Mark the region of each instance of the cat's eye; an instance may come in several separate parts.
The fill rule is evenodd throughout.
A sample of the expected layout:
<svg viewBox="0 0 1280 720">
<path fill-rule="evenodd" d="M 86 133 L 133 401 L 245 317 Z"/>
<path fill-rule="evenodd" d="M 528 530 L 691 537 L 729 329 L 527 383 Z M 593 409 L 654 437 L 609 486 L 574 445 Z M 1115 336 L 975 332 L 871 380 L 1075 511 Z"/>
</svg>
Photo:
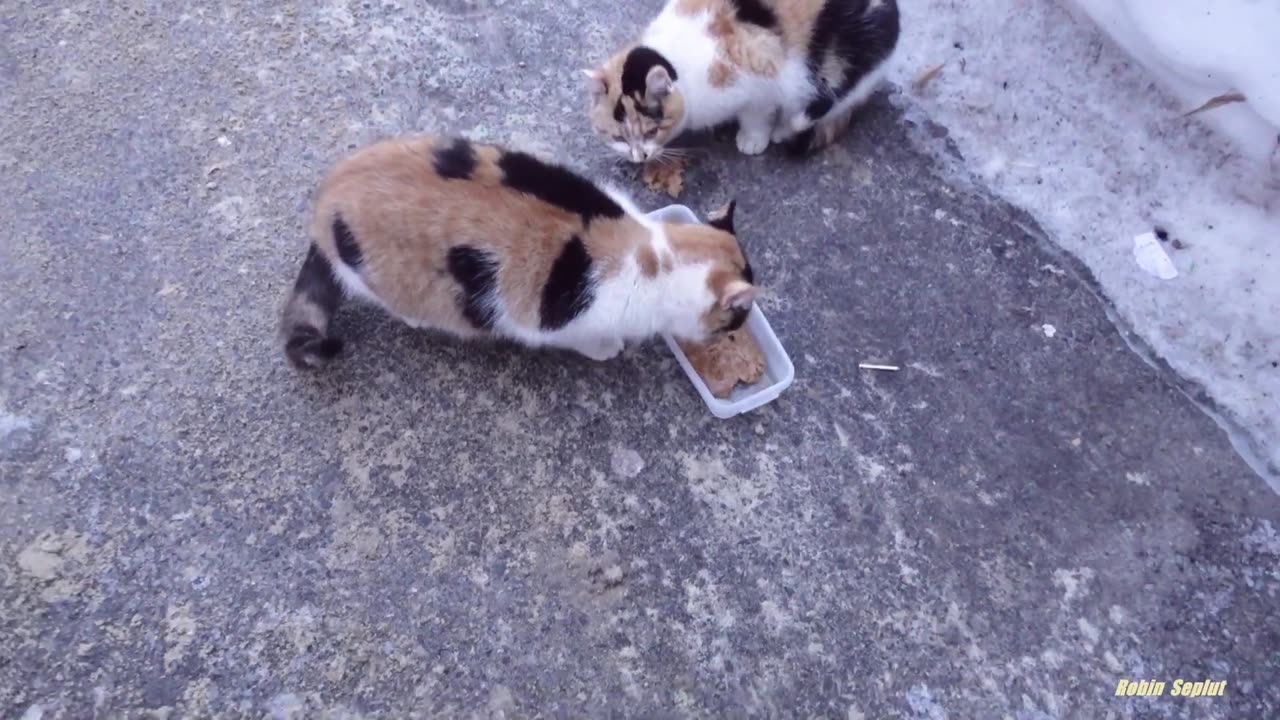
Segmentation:
<svg viewBox="0 0 1280 720">
<path fill-rule="evenodd" d="M 644 137 L 650 139 L 656 137 L 658 133 L 660 128 L 655 126 L 644 133 Z"/>
</svg>

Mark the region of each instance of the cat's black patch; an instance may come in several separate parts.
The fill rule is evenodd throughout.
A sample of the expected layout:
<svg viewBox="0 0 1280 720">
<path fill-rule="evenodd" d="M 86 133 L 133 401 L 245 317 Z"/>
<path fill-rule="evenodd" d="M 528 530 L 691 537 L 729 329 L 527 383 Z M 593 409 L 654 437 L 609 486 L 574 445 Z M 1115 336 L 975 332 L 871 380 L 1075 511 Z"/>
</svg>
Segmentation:
<svg viewBox="0 0 1280 720">
<path fill-rule="evenodd" d="M 823 93 L 809 103 L 806 107 L 805 113 L 811 120 L 815 121 L 826 115 L 833 107 L 835 103 L 835 97 L 830 94 L 830 90 L 824 87 L 821 91 Z"/>
<path fill-rule="evenodd" d="M 774 11 L 759 0 L 733 0 L 737 17 L 740 21 L 757 25 L 766 28 L 775 28 L 778 24 L 778 20 Z"/>
<path fill-rule="evenodd" d="M 623 208 L 592 182 L 563 167 L 543 162 L 528 154 L 517 152 L 508 152 L 501 157 L 498 163 L 504 174 L 503 183 L 511 189 L 531 195 L 549 204 L 580 215 L 585 224 L 598 217 L 618 219 L 625 215 Z"/>
<path fill-rule="evenodd" d="M 749 261 L 746 261 L 742 274 L 743 279 L 748 283 L 754 285 L 755 283 L 755 277 L 753 269 Z"/>
<path fill-rule="evenodd" d="M 613 115 L 615 121 L 620 123 L 625 120 L 625 109 L 620 96 L 620 98 L 615 104 Z"/>
<path fill-rule="evenodd" d="M 310 369 L 324 364 L 341 354 L 345 343 L 339 338 L 322 336 L 317 329 L 308 326 L 296 329 L 289 337 L 285 346 L 285 353 L 291 364 L 297 369 Z"/>
<path fill-rule="evenodd" d="M 622 94 L 644 99 L 647 88 L 647 76 L 652 67 L 659 65 L 665 68 L 673 83 L 677 80 L 678 76 L 675 69 L 667 59 L 655 50 L 645 46 L 640 46 L 633 49 L 628 55 L 624 63 L 621 76 Z"/>
<path fill-rule="evenodd" d="M 808 61 L 810 76 L 821 89 L 819 98 L 805 110 L 810 119 L 817 120 L 830 111 L 835 101 L 845 96 L 870 72 L 881 64 L 895 48 L 900 34 L 900 18 L 896 0 L 878 0 L 877 7 L 871 8 L 871 0 L 827 0 L 815 21 L 808 49 Z M 829 53 L 841 59 L 846 66 L 842 78 L 822 78 L 821 70 Z M 823 105 L 815 104 L 825 99 L 831 100 Z"/>
<path fill-rule="evenodd" d="M 816 136 L 816 132 L 815 128 L 811 127 L 786 140 L 785 147 L 787 154 L 793 158 L 801 158 L 807 156 L 812 149 Z"/>
<path fill-rule="evenodd" d="M 437 174 L 446 179 L 468 180 L 475 170 L 477 163 L 476 151 L 466 139 L 457 138 L 449 146 L 437 146 L 433 152 L 434 160 L 434 168 Z"/>
<path fill-rule="evenodd" d="M 342 291 L 335 278 L 330 263 L 313 244 L 309 249 L 294 286 L 295 294 L 304 295 L 323 310 L 326 315 L 334 314 L 342 299 Z"/>
<path fill-rule="evenodd" d="M 343 263 L 354 269 L 363 263 L 363 256 L 354 234 L 350 228 L 340 215 L 335 215 L 332 225 L 333 236 L 339 257 Z"/>
<path fill-rule="evenodd" d="M 730 318 L 728 322 L 722 330 L 729 332 L 739 330 L 745 323 L 750 312 L 750 308 L 739 308 L 735 307 L 730 310 Z"/>
<path fill-rule="evenodd" d="M 723 214 L 708 220 L 708 225 L 715 228 L 719 229 L 732 235 L 736 235 L 734 223 L 734 217 L 736 210 L 736 200 L 731 200 Z"/>
<path fill-rule="evenodd" d="M 582 240 L 575 235 L 565 246 L 553 264 L 543 290 L 540 312 L 540 324 L 543 329 L 553 330 L 562 328 L 588 308 L 593 300 L 592 271 L 592 260 Z"/>
<path fill-rule="evenodd" d="M 497 290 L 497 280 L 498 264 L 489 253 L 469 246 L 457 246 L 450 248 L 447 257 L 448 271 L 461 287 L 458 301 L 464 316 L 473 327 L 480 329 L 491 329 L 495 322 L 497 314 L 494 297 Z"/>
</svg>

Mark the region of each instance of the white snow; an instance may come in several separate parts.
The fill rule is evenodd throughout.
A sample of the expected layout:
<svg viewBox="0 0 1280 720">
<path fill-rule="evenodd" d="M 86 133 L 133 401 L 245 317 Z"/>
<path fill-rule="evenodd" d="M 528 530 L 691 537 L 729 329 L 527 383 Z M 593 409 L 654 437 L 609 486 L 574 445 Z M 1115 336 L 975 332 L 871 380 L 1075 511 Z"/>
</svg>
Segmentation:
<svg viewBox="0 0 1280 720">
<path fill-rule="evenodd" d="M 1203 115 L 1200 119 L 1235 140 L 1243 154 L 1252 159 L 1270 164 L 1276 154 L 1280 125 L 1280 3 L 1267 0 L 1070 0 L 1074 7 L 1097 24 L 1118 45 L 1137 60 L 1189 109 L 1201 106 L 1205 101 L 1232 91 L 1240 92 L 1246 99 Z"/>
<path fill-rule="evenodd" d="M 1236 446 L 1260 473 L 1274 481 L 1280 474 L 1280 167 L 1276 151 L 1280 121 L 1280 5 L 1274 0 L 1077 0 L 1077 12 L 1046 0 L 901 0 L 904 33 L 891 79 L 903 90 L 896 98 L 919 128 L 916 141 L 936 154 L 944 177 L 959 184 L 973 178 L 1034 215 L 1051 238 L 1086 264 L 1116 308 L 1119 319 L 1183 376 L 1203 386 L 1217 406 Z M 1178 276 L 1163 280 L 1141 268 L 1134 256 L 1134 238 L 1159 228 L 1167 231 L 1162 246 Z M 959 168 L 940 141 L 922 127 L 924 116 L 945 127 L 966 161 Z M 1185 114 L 1229 90 L 1249 98 L 1185 118 Z M 1135 61 L 1118 45 L 1143 55 L 1145 64 Z M 923 83 L 926 72 L 944 62 L 942 70 Z M 1107 23 L 1102 33 L 1088 18 Z"/>
</svg>

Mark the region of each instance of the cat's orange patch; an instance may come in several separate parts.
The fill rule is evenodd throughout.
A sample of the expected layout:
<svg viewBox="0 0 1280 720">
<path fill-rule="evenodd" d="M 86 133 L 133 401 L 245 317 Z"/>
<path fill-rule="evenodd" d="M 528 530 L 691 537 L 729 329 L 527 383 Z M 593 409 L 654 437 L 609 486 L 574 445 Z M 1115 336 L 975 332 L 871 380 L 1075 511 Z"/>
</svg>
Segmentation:
<svg viewBox="0 0 1280 720">
<path fill-rule="evenodd" d="M 706 262 L 711 264 L 713 269 L 708 276 L 708 286 L 717 298 L 722 297 L 729 283 L 740 279 L 746 262 L 735 237 L 727 232 L 707 225 L 697 224 L 669 224 L 665 226 L 669 243 L 679 262 Z"/>
<path fill-rule="evenodd" d="M 657 254 L 651 246 L 646 245 L 642 247 L 637 251 L 636 258 L 642 275 L 647 278 L 653 278 L 659 273 L 659 260 Z"/>
<path fill-rule="evenodd" d="M 498 265 L 497 285 L 504 307 L 513 319 L 527 327 L 538 327 L 543 287 L 553 264 L 573 236 L 581 238 L 591 257 L 605 276 L 617 273 L 625 258 L 649 243 L 649 232 L 633 218 L 596 218 L 587 226 L 579 215 L 505 186 L 501 166 L 502 149 L 473 144 L 477 164 L 468 179 L 447 179 L 437 174 L 432 161 L 437 139 L 423 136 L 379 142 L 340 162 L 319 190 L 310 227 L 311 239 L 332 264 L 340 263 L 330 224 L 339 213 L 355 237 L 364 259 L 358 270 L 362 279 L 387 307 L 401 317 L 429 319 L 430 324 L 468 336 L 477 331 L 463 315 L 458 302 L 459 287 L 447 269 L 450 248 L 465 245 L 492 254 Z"/>
<path fill-rule="evenodd" d="M 767 29 L 737 21 L 733 7 L 728 3 L 723 3 L 715 9 L 709 27 L 711 35 L 716 39 L 721 53 L 733 66 L 746 72 L 765 77 L 775 77 L 786 58 L 781 36 Z"/>
<path fill-rule="evenodd" d="M 708 75 L 708 81 L 714 87 L 719 88 L 723 88 L 732 84 L 736 78 L 737 72 L 733 66 L 727 63 L 720 61 L 715 61 L 711 66 Z"/>
</svg>

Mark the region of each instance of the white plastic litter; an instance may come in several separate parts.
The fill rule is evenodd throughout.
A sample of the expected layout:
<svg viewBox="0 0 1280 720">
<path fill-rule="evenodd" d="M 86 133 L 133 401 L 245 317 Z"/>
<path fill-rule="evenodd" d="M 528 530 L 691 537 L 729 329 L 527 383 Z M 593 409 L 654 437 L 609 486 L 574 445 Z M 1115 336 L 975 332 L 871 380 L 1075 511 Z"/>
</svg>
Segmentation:
<svg viewBox="0 0 1280 720">
<path fill-rule="evenodd" d="M 758 383 L 748 386 L 739 385 L 727 399 L 715 398 L 672 336 L 664 335 L 664 340 L 712 414 L 719 419 L 727 419 L 760 407 L 774 400 L 791 385 L 794 378 L 794 365 L 758 305 L 755 305 L 749 314 L 745 327 L 757 342 L 764 356 L 766 364 L 763 378 Z M 688 208 L 681 205 L 671 205 L 649 213 L 650 218 L 665 222 L 698 223 L 700 219 Z"/>
<path fill-rule="evenodd" d="M 1154 232 L 1148 232 L 1135 237 L 1133 253 L 1137 262 L 1142 269 L 1152 275 L 1164 280 L 1176 278 L 1178 274 L 1176 267 L 1171 259 L 1165 251 Z"/>
</svg>

